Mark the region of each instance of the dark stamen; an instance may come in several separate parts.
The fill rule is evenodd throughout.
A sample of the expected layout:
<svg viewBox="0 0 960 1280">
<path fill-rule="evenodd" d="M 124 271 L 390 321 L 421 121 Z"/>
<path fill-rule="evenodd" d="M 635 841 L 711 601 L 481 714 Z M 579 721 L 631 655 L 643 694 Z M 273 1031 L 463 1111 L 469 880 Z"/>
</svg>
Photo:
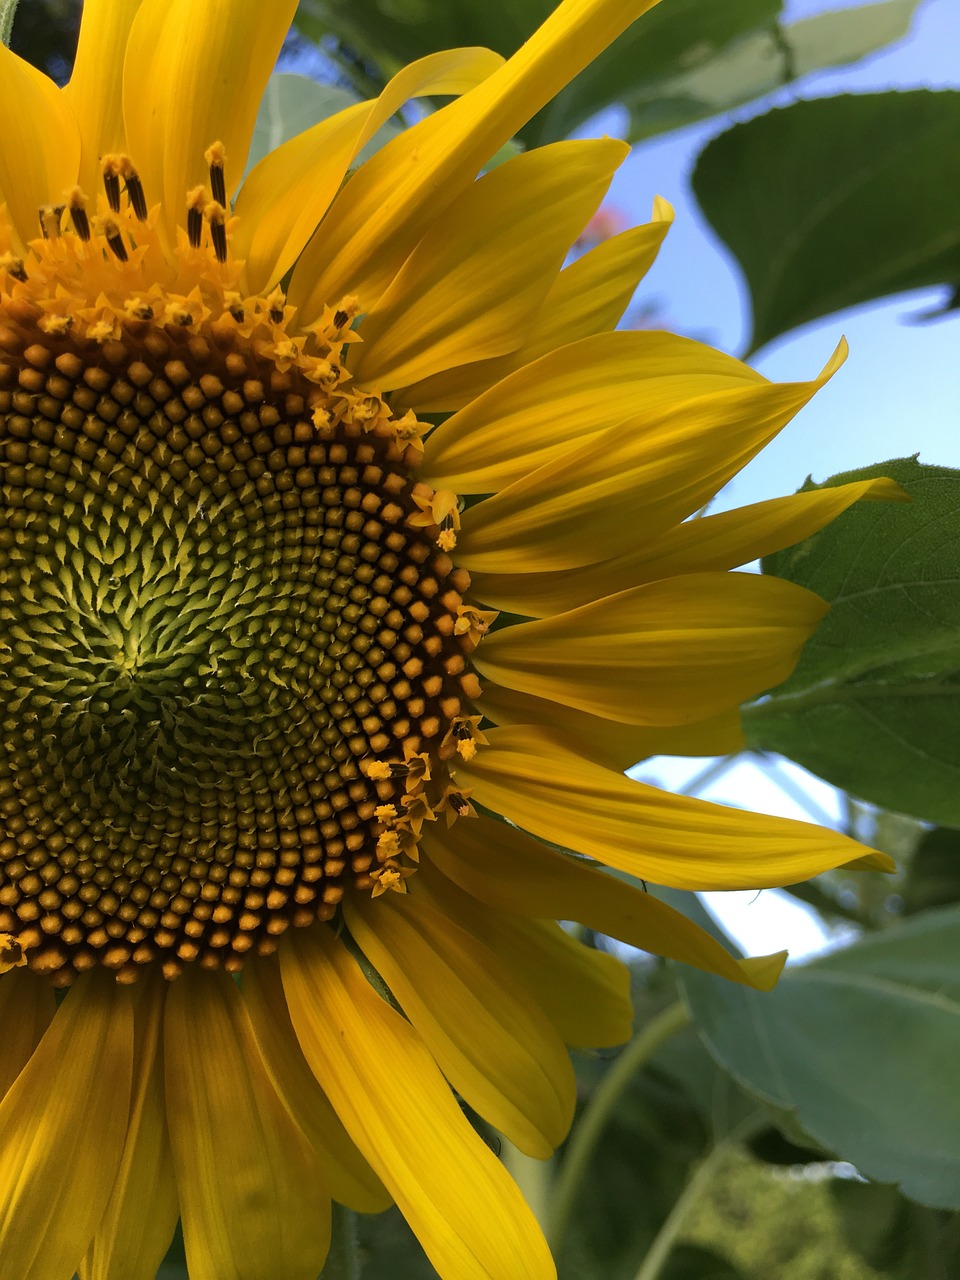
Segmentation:
<svg viewBox="0 0 960 1280">
<path fill-rule="evenodd" d="M 86 242 L 90 240 L 91 232 L 89 220 L 85 206 L 85 197 L 80 189 L 76 188 L 70 195 L 69 206 L 71 221 L 76 233 L 82 241 Z"/>
<path fill-rule="evenodd" d="M 196 248 L 200 246 L 202 235 L 203 222 L 202 213 L 198 210 L 192 207 L 188 210 L 187 221 L 188 238 L 191 247 Z"/>
<path fill-rule="evenodd" d="M 221 263 L 227 261 L 227 239 L 225 227 L 226 217 L 226 211 L 221 203 L 211 202 L 204 208 L 204 215 L 210 224 L 211 236 L 217 260 Z"/>
<path fill-rule="evenodd" d="M 144 190 L 138 174 L 133 171 L 126 176 L 126 191 L 135 214 L 139 221 L 147 220 L 148 212 Z"/>
<path fill-rule="evenodd" d="M 119 227 L 112 223 L 109 223 L 104 226 L 104 231 L 107 241 L 108 246 L 117 258 L 122 262 L 128 261 L 128 254 L 126 246 L 121 234 Z"/>
<path fill-rule="evenodd" d="M 204 154 L 204 158 L 209 167 L 211 192 L 214 201 L 226 209 L 227 205 L 224 170 L 226 155 L 223 143 L 218 141 L 209 146 Z"/>
<path fill-rule="evenodd" d="M 112 167 L 104 167 L 102 178 L 109 206 L 114 213 L 119 213 L 121 206 L 120 196 L 121 192 L 119 176 Z"/>
</svg>

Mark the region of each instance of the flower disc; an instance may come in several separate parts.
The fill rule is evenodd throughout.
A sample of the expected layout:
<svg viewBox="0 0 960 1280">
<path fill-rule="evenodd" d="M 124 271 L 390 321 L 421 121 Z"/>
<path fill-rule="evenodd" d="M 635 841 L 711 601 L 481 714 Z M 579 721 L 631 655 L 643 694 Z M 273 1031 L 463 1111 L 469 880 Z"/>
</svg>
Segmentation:
<svg viewBox="0 0 960 1280">
<path fill-rule="evenodd" d="M 308 379 L 298 363 L 261 356 L 238 333 L 219 343 L 145 322 L 108 343 L 42 334 L 29 307 L 8 305 L 0 410 L 3 450 L 0 605 L 3 741 L 0 750 L 0 804 L 4 820 L 0 929 L 17 932 L 32 967 L 64 981 L 99 962 L 133 979 L 139 966 L 159 958 L 170 977 L 187 961 L 238 968 L 246 951 L 269 952 L 287 926 L 331 917 L 348 881 L 374 890 L 384 871 L 384 815 L 392 815 L 409 766 L 369 771 L 373 760 L 410 758 L 448 734 L 477 678 L 465 671 L 469 637 L 453 633 L 467 578 L 438 546 L 426 487 L 415 478 L 417 451 L 377 397 L 350 395 L 338 386 L 339 368 L 327 366 L 326 390 Z"/>
</svg>

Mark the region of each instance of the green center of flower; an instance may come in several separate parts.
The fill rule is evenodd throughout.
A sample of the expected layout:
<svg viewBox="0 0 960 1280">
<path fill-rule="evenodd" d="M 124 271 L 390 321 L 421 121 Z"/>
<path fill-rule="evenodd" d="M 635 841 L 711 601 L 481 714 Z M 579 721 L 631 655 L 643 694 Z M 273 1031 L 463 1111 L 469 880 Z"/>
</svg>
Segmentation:
<svg viewBox="0 0 960 1280">
<path fill-rule="evenodd" d="M 157 963 L 171 979 L 189 962 L 239 969 L 247 952 L 268 953 L 286 927 L 331 917 L 348 886 L 377 891 L 403 881 L 421 822 L 442 802 L 443 764 L 470 731 L 468 700 L 480 690 L 466 660 L 477 639 L 461 596 L 469 581 L 447 555 L 434 493 L 416 479 L 416 444 L 379 399 L 352 390 L 335 364 L 319 385 L 316 359 L 283 358 L 244 334 L 129 318 L 114 336 L 50 332 L 20 283 L 17 297 L 0 295 L 0 819 L 0 931 L 16 936 L 30 966 L 62 985 L 98 963 L 132 982 L 143 965 Z"/>
</svg>

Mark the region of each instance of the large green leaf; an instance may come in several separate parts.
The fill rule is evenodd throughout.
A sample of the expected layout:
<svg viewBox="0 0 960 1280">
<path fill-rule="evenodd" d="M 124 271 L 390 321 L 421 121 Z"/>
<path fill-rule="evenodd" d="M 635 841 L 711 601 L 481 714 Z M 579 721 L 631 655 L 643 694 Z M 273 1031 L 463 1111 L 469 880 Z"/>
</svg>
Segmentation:
<svg viewBox="0 0 960 1280">
<path fill-rule="evenodd" d="M 924 834 L 911 858 L 906 881 L 902 893 L 905 912 L 912 913 L 932 907 L 960 902 L 960 832 L 955 829 L 935 828 Z"/>
<path fill-rule="evenodd" d="M 744 709 L 744 726 L 750 746 L 780 752 L 841 788 L 874 803 L 948 826 L 960 826 L 960 551 L 960 472 L 901 459 L 831 478 L 827 485 L 886 474 L 900 481 L 912 503 L 859 503 L 820 533 L 763 561 L 763 571 L 797 582 L 832 602 L 832 609 L 807 646 L 793 675 L 768 697 Z"/>
<path fill-rule="evenodd" d="M 909 289 L 960 282 L 960 146 L 960 92 L 921 90 L 835 97 L 797 103 L 738 125 L 713 140 L 702 152 L 693 175 L 693 188 L 705 215 L 738 260 L 749 284 L 753 311 L 752 350 L 802 323 L 853 305 Z"/>
<path fill-rule="evenodd" d="M 906 1196 L 937 1208 L 960 1208 L 960 1105 L 957 1088 L 957 1064 L 960 1060 L 960 908 L 952 907 L 917 915 L 907 922 L 801 967 L 789 969 L 774 992 L 761 994 L 687 970 L 681 980 L 698 1028 L 715 1058 L 748 1088 L 773 1105 L 794 1110 L 803 1129 L 873 1179 L 899 1183 Z"/>
<path fill-rule="evenodd" d="M 830 1192 L 838 1210 L 841 1226 L 848 1243 L 872 1267 L 893 1280 L 951 1280 L 960 1274 L 960 1216 L 914 1204 L 903 1198 L 894 1187 L 865 1183 L 848 1179 L 834 1179 L 830 1185 Z"/>
<path fill-rule="evenodd" d="M 265 156 L 290 138 L 358 101 L 356 95 L 337 87 L 318 83 L 304 76 L 286 73 L 279 73 L 272 76 L 268 82 L 258 112 L 247 163 L 247 172 Z"/>
</svg>

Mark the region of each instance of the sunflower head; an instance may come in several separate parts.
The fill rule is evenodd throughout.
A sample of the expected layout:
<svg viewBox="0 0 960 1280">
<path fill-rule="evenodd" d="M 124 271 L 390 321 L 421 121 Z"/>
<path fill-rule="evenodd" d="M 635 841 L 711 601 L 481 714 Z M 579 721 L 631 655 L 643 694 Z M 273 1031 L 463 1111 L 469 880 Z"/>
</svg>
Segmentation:
<svg viewBox="0 0 960 1280">
<path fill-rule="evenodd" d="M 576 1094 L 567 1047 L 621 1044 L 631 1030 L 628 970 L 559 927 L 564 919 L 761 989 L 773 985 L 784 956 L 740 961 L 656 897 L 602 869 L 684 889 L 780 885 L 865 856 L 838 834 L 663 794 L 625 778 L 623 769 L 651 753 L 721 754 L 741 744 L 737 705 L 786 677 L 825 606 L 799 587 L 729 569 L 806 536 L 859 497 L 891 496 L 879 480 L 688 521 L 805 403 L 843 356 L 811 382 L 775 387 L 733 358 L 672 334 L 614 330 L 673 217 L 659 198 L 651 221 L 570 257 L 628 149 L 613 139 L 559 142 L 486 170 L 497 150 L 652 0 L 567 0 L 510 62 L 475 48 L 431 56 L 400 71 L 383 91 L 285 142 L 242 177 L 257 107 L 296 0 L 86 0 L 75 73 L 64 91 L 0 46 L 0 1024 L 0 1251 L 12 1274 L 118 1280 L 154 1276 L 179 1215 L 193 1279 L 307 1280 L 324 1264 L 331 1198 L 368 1212 L 395 1200 L 448 1280 L 552 1275 L 550 1255 L 527 1206 L 451 1092 L 529 1155 L 547 1157 L 568 1132 Z M 384 122 L 414 96 L 453 99 L 351 169 Z"/>
</svg>

